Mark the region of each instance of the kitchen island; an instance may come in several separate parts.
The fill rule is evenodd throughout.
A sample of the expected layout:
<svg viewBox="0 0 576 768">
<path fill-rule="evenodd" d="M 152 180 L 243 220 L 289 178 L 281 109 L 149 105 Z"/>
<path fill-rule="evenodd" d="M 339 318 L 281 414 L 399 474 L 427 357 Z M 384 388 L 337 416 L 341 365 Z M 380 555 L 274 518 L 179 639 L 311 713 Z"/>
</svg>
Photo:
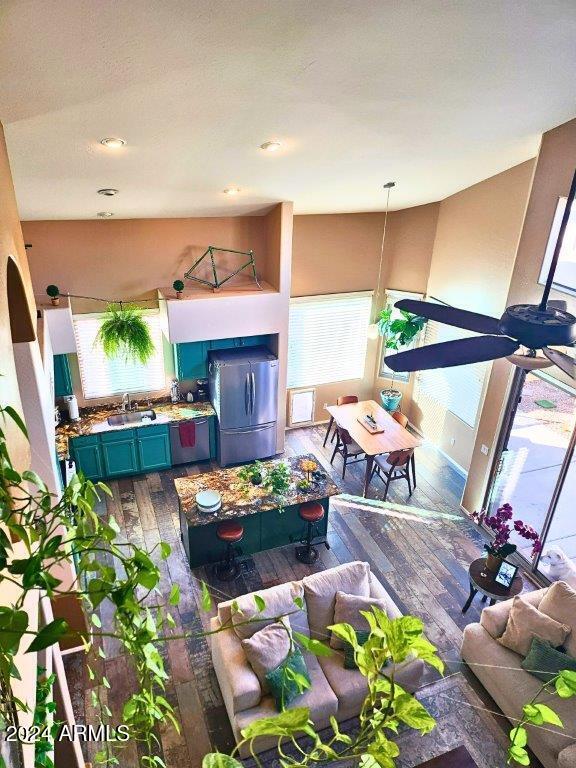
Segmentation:
<svg viewBox="0 0 576 768">
<path fill-rule="evenodd" d="M 289 544 L 291 536 L 295 539 L 304 531 L 305 524 L 300 518 L 298 512 L 300 504 L 310 501 L 319 501 L 325 509 L 325 516 L 318 526 L 322 535 L 326 535 L 329 507 L 329 498 L 341 492 L 328 475 L 316 480 L 310 489 L 302 490 L 296 485 L 306 477 L 301 465 L 303 460 L 313 461 L 321 468 L 314 455 L 309 454 L 278 460 L 263 462 L 265 468 L 283 461 L 289 466 L 291 476 L 290 487 L 282 500 L 266 491 L 263 487 L 242 481 L 238 474 L 243 467 L 229 468 L 173 480 L 179 500 L 181 533 L 189 563 L 192 568 L 221 560 L 224 554 L 225 547 L 215 534 L 219 523 L 229 520 L 240 520 L 244 530 L 244 536 L 240 545 L 244 554 L 250 554 Z M 222 507 L 215 513 L 199 512 L 195 502 L 196 493 L 204 490 L 218 491 L 222 498 Z"/>
</svg>

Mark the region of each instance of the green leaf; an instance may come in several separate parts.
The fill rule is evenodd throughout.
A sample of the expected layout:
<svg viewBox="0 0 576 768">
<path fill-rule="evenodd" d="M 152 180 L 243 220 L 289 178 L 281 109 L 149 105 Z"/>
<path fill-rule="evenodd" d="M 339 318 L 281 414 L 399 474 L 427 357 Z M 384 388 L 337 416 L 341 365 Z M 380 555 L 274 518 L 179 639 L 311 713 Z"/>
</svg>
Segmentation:
<svg viewBox="0 0 576 768">
<path fill-rule="evenodd" d="M 393 705 L 394 715 L 400 720 L 414 729 L 419 730 L 422 735 L 426 734 L 433 730 L 436 724 L 434 719 L 417 699 L 408 693 L 402 693 L 394 698 Z"/>
<path fill-rule="evenodd" d="M 528 739 L 528 735 L 526 730 L 524 727 L 518 726 L 510 731 L 510 741 L 516 746 L 522 747 L 526 746 Z"/>
<path fill-rule="evenodd" d="M 166 542 L 161 541 L 163 542 L 160 542 L 161 558 L 163 559 L 167 559 L 171 553 L 172 549 L 170 545 Z"/>
<path fill-rule="evenodd" d="M 0 651 L 7 653 L 12 653 L 18 649 L 21 639 L 28 626 L 28 614 L 24 611 L 20 611 L 5 607 L 0 607 Z"/>
<path fill-rule="evenodd" d="M 91 604 L 95 609 L 101 603 L 108 593 L 110 586 L 100 579 L 98 578 L 93 578 L 88 584 L 88 591 Z"/>
<path fill-rule="evenodd" d="M 543 722 L 555 725 L 562 728 L 563 724 L 560 718 L 555 711 L 545 704 L 538 703 L 534 705 L 539 712 L 542 718 Z"/>
<path fill-rule="evenodd" d="M 272 736 L 290 736 L 297 733 L 305 732 L 314 735 L 314 731 L 310 727 L 309 722 L 310 712 L 308 708 L 296 707 L 297 708 L 288 709 L 273 717 L 266 718 L 262 718 L 253 722 L 241 731 L 242 736 L 246 739 L 251 739 L 261 736 L 269 735 Z"/>
<path fill-rule="evenodd" d="M 301 596 L 297 596 L 293 598 L 293 600 L 294 604 L 301 610 L 305 610 L 305 605 L 304 600 Z"/>
<path fill-rule="evenodd" d="M 350 624 L 344 623 L 334 625 L 328 626 L 327 629 L 333 632 L 338 637 L 351 645 L 355 649 L 361 648 L 357 639 L 356 632 Z"/>
<path fill-rule="evenodd" d="M 266 604 L 264 600 L 260 595 L 256 594 L 254 596 L 254 601 L 256 605 L 258 612 L 261 613 L 266 609 Z"/>
<path fill-rule="evenodd" d="M 513 760 L 518 764 L 526 766 L 530 765 L 530 759 L 526 750 L 522 747 L 516 746 L 511 746 L 508 751 L 509 758 Z"/>
<path fill-rule="evenodd" d="M 180 600 L 180 587 L 178 583 L 174 583 L 171 588 L 168 600 L 169 604 L 175 606 L 179 604 Z"/>
<path fill-rule="evenodd" d="M 209 612 L 212 608 L 212 600 L 209 589 L 206 583 L 203 580 L 201 583 L 201 604 L 202 608 L 205 612 Z"/>
<path fill-rule="evenodd" d="M 306 636 L 298 632 L 294 631 L 293 636 L 298 640 L 299 644 L 309 652 L 317 656 L 322 656 L 327 657 L 332 655 L 332 649 L 320 641 Z"/>
<path fill-rule="evenodd" d="M 576 673 L 568 670 L 564 670 L 560 672 L 555 684 L 556 690 L 558 694 L 561 698 L 569 698 L 576 695 Z"/>
<path fill-rule="evenodd" d="M 9 415 L 24 435 L 28 438 L 28 433 L 25 424 L 20 416 L 13 407 L 8 405 L 3 408 L 2 410 Z"/>
<path fill-rule="evenodd" d="M 57 618 L 42 628 L 29 646 L 26 652 L 32 652 L 41 650 L 55 644 L 68 630 L 68 625 L 66 621 L 60 618 Z"/>
<path fill-rule="evenodd" d="M 91 616 L 91 620 L 92 624 L 98 628 L 101 628 L 102 624 L 101 623 L 100 617 L 95 613 L 94 612 Z"/>
</svg>

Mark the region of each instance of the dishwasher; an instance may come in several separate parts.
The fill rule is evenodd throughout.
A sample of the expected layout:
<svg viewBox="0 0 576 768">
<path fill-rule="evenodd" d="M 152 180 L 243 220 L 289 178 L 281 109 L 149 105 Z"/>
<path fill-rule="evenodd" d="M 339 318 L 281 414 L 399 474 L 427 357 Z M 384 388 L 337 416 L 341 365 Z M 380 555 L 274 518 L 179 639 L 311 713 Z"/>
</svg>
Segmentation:
<svg viewBox="0 0 576 768">
<path fill-rule="evenodd" d="M 196 419 L 184 421 L 170 424 L 170 442 L 173 465 L 202 461 L 210 459 L 210 447 L 209 424 L 208 418 Z M 195 444 L 191 447 L 185 447 L 181 445 L 179 430 L 179 424 L 187 423 L 191 420 L 195 425 Z"/>
</svg>

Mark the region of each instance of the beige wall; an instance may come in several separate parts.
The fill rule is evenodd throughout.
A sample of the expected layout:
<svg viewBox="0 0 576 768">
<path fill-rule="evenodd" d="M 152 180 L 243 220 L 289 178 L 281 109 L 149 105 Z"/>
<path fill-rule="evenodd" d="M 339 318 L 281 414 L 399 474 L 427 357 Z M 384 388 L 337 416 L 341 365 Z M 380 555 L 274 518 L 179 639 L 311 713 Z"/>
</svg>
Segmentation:
<svg viewBox="0 0 576 768">
<path fill-rule="evenodd" d="M 534 173 L 534 178 L 520 240 L 509 292 L 506 304 L 530 302 L 539 303 L 543 288 L 537 282 L 558 198 L 567 195 L 576 163 L 576 120 L 572 120 L 544 134 Z M 473 451 L 469 475 L 463 499 L 463 507 L 470 511 L 480 508 L 483 502 L 503 409 L 506 399 L 512 367 L 505 361 L 499 361 L 493 365 Z M 576 300 L 554 291 L 550 297 L 568 300 L 568 310 L 576 314 Z M 480 450 L 482 443 L 490 447 L 489 456 L 483 455 Z M 550 373 L 556 373 L 554 369 L 546 369 Z"/>
<path fill-rule="evenodd" d="M 532 159 L 458 193 L 441 202 L 427 288 L 428 295 L 453 305 L 499 317 L 505 308 L 506 300 L 534 166 Z M 409 413 L 411 421 L 461 467 L 468 471 L 474 446 L 476 427 L 471 427 L 444 409 L 436 402 L 419 395 L 416 387 Z"/>
<path fill-rule="evenodd" d="M 378 278 L 384 220 L 384 213 L 361 213 L 353 214 L 303 215 L 294 217 L 291 296 L 299 296 L 368 290 L 376 290 Z M 390 213 L 388 219 L 380 285 L 402 290 L 424 291 L 427 283 L 439 205 L 437 203 Z M 325 420 L 324 403 L 334 403 L 338 396 L 344 394 L 356 394 L 362 399 L 372 398 L 383 383 L 377 380 L 375 385 L 380 348 L 380 339 L 369 339 L 365 370 L 361 379 L 322 385 L 317 387 L 315 421 Z M 375 297 L 373 313 L 382 304 L 382 296 Z"/>
<path fill-rule="evenodd" d="M 56 284 L 62 292 L 115 299 L 156 299 L 158 287 L 170 287 L 175 279 L 181 279 L 184 273 L 210 245 L 239 250 L 254 250 L 259 273 L 266 271 L 266 217 L 242 217 L 162 219 L 52 221 L 27 221 L 22 223 L 25 240 L 33 246 L 29 251 L 30 266 L 35 294 L 45 300 L 45 289 L 48 284 Z M 73 312 L 102 311 L 101 303 L 73 300 Z M 241 264 L 241 256 L 218 254 L 218 264 L 236 268 Z M 155 300 L 147 306 L 156 306 Z"/>
</svg>

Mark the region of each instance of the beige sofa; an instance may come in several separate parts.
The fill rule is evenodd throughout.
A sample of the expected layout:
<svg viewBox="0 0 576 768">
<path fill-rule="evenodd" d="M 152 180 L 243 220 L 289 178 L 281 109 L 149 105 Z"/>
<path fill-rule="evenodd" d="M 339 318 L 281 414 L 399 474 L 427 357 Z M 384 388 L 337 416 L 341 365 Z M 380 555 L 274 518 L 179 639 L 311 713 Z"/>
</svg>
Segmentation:
<svg viewBox="0 0 576 768">
<path fill-rule="evenodd" d="M 290 622 L 293 629 L 318 639 L 328 640 L 326 629 L 333 621 L 335 595 L 339 590 L 353 594 L 363 594 L 358 585 L 365 591 L 367 583 L 370 597 L 385 600 L 387 614 L 394 619 L 402 615 L 384 588 L 371 572 L 368 563 L 354 562 L 305 577 L 304 579 L 257 591 L 266 603 L 265 616 L 277 616 L 290 613 Z M 277 714 L 271 695 L 263 695 L 259 681 L 246 658 L 236 630 L 229 628 L 211 636 L 212 659 L 235 738 L 240 741 L 240 731 L 252 721 Z M 367 691 L 365 679 L 358 671 L 344 669 L 342 652 L 334 651 L 330 657 L 318 657 L 304 653 L 312 683 L 311 688 L 296 700 L 292 706 L 308 707 L 317 730 L 328 727 L 331 715 L 341 721 L 358 715 Z M 424 668 L 422 660 L 416 659 L 398 665 L 395 669 L 395 680 L 408 690 L 413 691 L 418 687 Z M 218 615 L 211 620 L 211 630 L 230 624 L 232 600 L 218 605 Z M 236 600 L 245 617 L 255 613 L 253 595 L 245 595 Z M 257 752 L 276 746 L 277 740 L 263 738 L 253 744 Z M 294 596 L 305 599 L 307 611 L 298 611 L 294 603 Z"/>
<path fill-rule="evenodd" d="M 541 687 L 541 681 L 521 668 L 522 657 L 495 641 L 504 633 L 513 600 L 508 600 L 483 610 L 480 622 L 468 625 L 464 630 L 462 657 L 496 702 L 504 714 L 514 723 L 516 718 L 521 716 L 523 706 L 531 700 Z M 564 730 L 548 725 L 543 728 L 529 727 L 529 747 L 546 768 L 576 768 L 576 700 L 551 696 L 550 700 L 540 699 L 553 707 L 560 717 L 564 725 Z M 524 600 L 537 608 L 546 592 L 546 588 L 521 596 Z"/>
</svg>

